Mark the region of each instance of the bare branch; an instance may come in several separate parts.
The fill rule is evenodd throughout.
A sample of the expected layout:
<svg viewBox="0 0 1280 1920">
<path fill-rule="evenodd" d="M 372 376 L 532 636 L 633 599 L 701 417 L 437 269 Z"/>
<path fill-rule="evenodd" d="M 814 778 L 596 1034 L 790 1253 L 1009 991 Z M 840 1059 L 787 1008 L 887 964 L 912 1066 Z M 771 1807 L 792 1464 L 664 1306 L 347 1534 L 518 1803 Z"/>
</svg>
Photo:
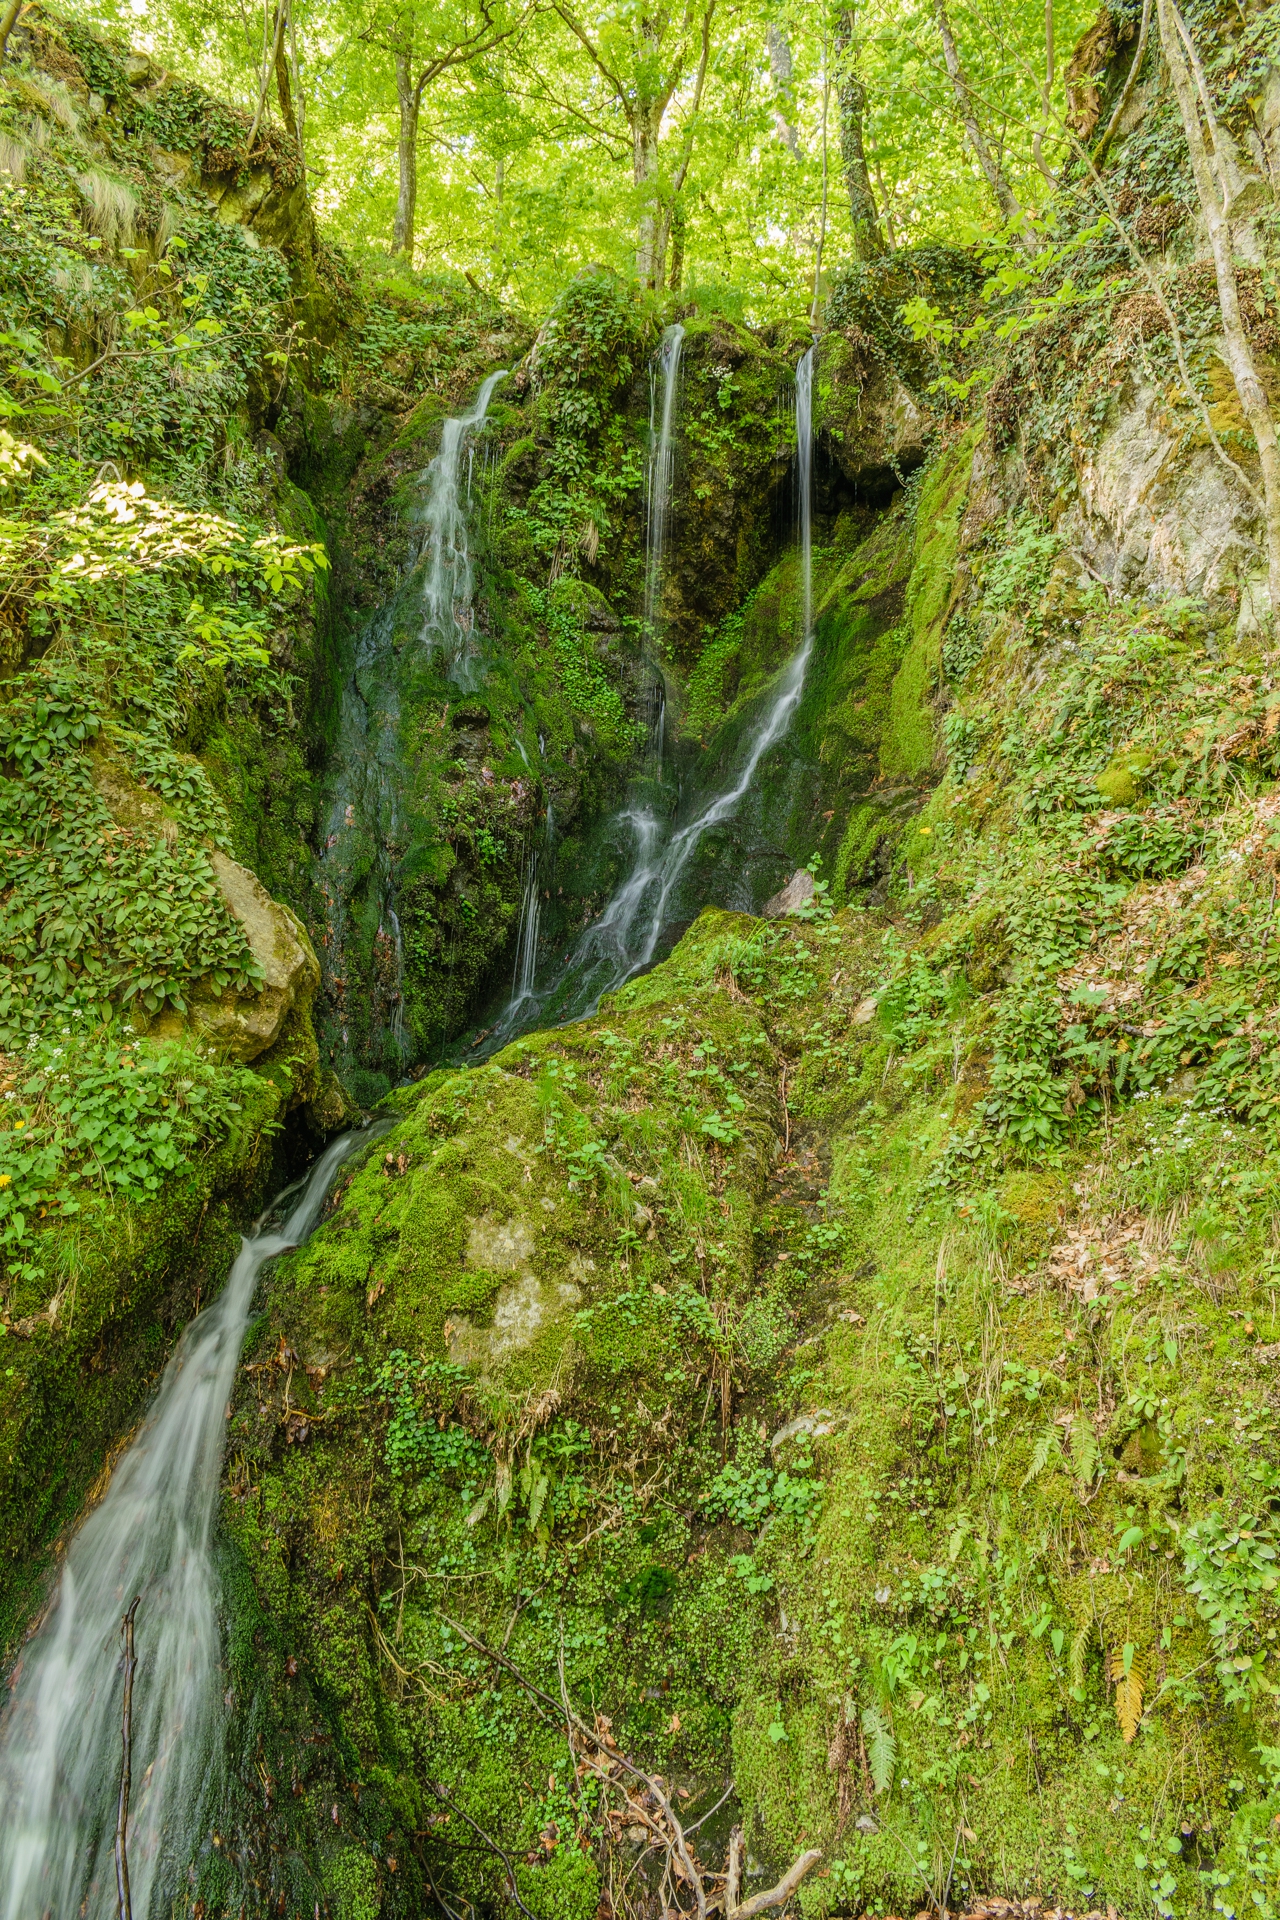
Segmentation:
<svg viewBox="0 0 1280 1920">
<path fill-rule="evenodd" d="M 1093 162 L 1098 168 L 1102 166 L 1107 151 L 1129 102 L 1144 60 L 1150 24 L 1152 0 L 1144 0 L 1143 9 L 1136 52 L 1119 99 L 1107 126 L 1093 153 Z"/>
<path fill-rule="evenodd" d="M 822 1849 L 810 1849 L 800 1856 L 776 1886 L 753 1896 L 742 1905 L 728 1908 L 726 1920 L 753 1920 L 755 1916 L 767 1910 L 785 1905 L 809 1872 L 823 1858 Z"/>
</svg>

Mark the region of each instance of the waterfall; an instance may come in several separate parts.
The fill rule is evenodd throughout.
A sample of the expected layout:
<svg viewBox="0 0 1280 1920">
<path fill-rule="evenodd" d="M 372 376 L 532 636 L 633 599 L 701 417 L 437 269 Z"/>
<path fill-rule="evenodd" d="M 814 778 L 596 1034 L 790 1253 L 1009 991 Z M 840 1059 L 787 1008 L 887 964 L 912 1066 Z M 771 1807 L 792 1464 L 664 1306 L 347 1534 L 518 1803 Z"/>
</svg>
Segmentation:
<svg viewBox="0 0 1280 1920">
<path fill-rule="evenodd" d="M 350 1033 L 365 1011 L 349 1004 L 352 923 L 358 921 L 360 903 L 371 891 L 375 902 L 375 1021 L 381 1025 L 384 1059 L 362 1063 L 387 1066 L 396 1077 L 410 1060 L 412 1048 L 405 1018 L 403 939 L 396 907 L 395 874 L 402 834 L 400 796 L 405 784 L 400 723 L 397 635 L 416 628 L 422 649 L 443 658 L 449 675 L 461 689 L 474 686 L 480 657 L 473 630 L 474 573 L 461 472 L 464 448 L 471 463 L 471 439 L 483 426 L 494 390 L 507 373 L 502 369 L 486 377 L 469 412 L 443 423 L 440 451 L 420 477 L 421 503 L 413 519 L 421 531 L 416 559 L 397 592 L 359 637 L 353 671 L 341 700 L 334 782 L 317 880 L 327 913 L 320 953 L 327 993 L 336 1014 L 343 1054 L 349 1058 Z"/>
<path fill-rule="evenodd" d="M 54 1605 L 19 1659 L 0 1731 L 0 1917 L 4 1920 L 110 1920 L 117 1912 L 113 1849 L 121 1754 L 121 1617 L 135 1595 L 141 1596 L 136 1625 L 138 1660 L 133 1703 L 133 1800 L 128 1846 L 134 1920 L 159 1916 L 199 1840 L 191 1822 L 220 1747 L 223 1713 L 217 1580 L 212 1551 L 226 1416 L 259 1270 L 265 1261 L 305 1239 L 315 1224 L 338 1166 L 362 1142 L 348 1134 L 330 1145 L 306 1178 L 281 1195 L 242 1244 L 222 1294 L 186 1328 L 168 1365 L 150 1414 L 68 1548 Z"/>
<path fill-rule="evenodd" d="M 540 897 L 538 885 L 538 856 L 536 850 L 529 858 L 524 885 L 510 1008 L 512 1012 L 532 997 L 535 984 L 540 914 Z"/>
<path fill-rule="evenodd" d="M 391 1005 L 391 1016 L 389 1026 L 391 1038 L 401 1064 L 407 1060 L 406 1032 L 404 1014 L 404 952 L 402 930 L 397 912 L 388 904 L 388 918 L 391 928 L 395 987 Z"/>
<path fill-rule="evenodd" d="M 798 363 L 795 386 L 795 421 L 797 448 L 797 476 L 802 588 L 802 644 L 806 649 L 811 641 L 813 620 L 812 567 L 812 514 L 813 428 L 812 397 L 815 349 L 811 345 Z"/>
<path fill-rule="evenodd" d="M 798 642 L 747 736 L 745 753 L 730 785 L 702 803 L 683 825 L 671 826 L 650 805 L 631 807 L 618 817 L 633 839 L 632 867 L 597 919 L 585 929 L 556 981 L 539 994 L 531 987 L 518 1004 L 513 998 L 494 1031 L 494 1044 L 501 1044 L 553 1003 L 559 1017 L 582 1017 L 608 992 L 652 964 L 680 882 L 707 832 L 731 818 L 752 786 L 761 761 L 785 734 L 800 703 L 813 642 L 812 541 L 813 416 L 812 412 L 814 349 L 810 346 L 798 364 L 795 383 L 796 470 L 801 589 Z"/>
<path fill-rule="evenodd" d="M 463 690 L 475 690 L 475 663 L 480 654 L 473 637 L 472 602 L 474 575 L 469 543 L 465 504 L 459 497 L 460 455 L 465 444 L 468 448 L 468 501 L 470 497 L 470 436 L 483 424 L 494 388 L 508 375 L 504 369 L 487 376 L 469 413 L 444 422 L 440 451 L 426 471 L 427 493 L 422 512 L 426 566 L 422 586 L 421 640 L 428 650 L 441 652 L 448 662 L 450 675 Z"/>
<path fill-rule="evenodd" d="M 657 652 L 660 623 L 665 551 L 675 472 L 675 448 L 674 429 L 684 334 L 684 327 L 678 323 L 666 327 L 655 362 L 650 366 L 650 457 L 647 476 L 646 552 L 643 625 L 644 647 L 650 679 L 646 694 L 646 718 L 650 760 L 658 778 L 662 778 L 665 722 L 665 689 Z M 658 405 L 659 383 L 662 401 Z"/>
</svg>

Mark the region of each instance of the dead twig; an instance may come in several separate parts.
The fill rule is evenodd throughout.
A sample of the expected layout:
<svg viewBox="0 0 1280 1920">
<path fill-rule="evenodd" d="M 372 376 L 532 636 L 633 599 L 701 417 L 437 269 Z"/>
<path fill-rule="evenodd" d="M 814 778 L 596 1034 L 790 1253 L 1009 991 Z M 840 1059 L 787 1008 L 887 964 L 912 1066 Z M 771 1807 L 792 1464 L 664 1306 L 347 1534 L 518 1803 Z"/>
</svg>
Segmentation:
<svg viewBox="0 0 1280 1920">
<path fill-rule="evenodd" d="M 561 1647 L 557 1658 L 561 1697 L 559 1702 L 524 1675 L 505 1653 L 494 1650 L 458 1622 L 445 1616 L 446 1623 L 474 1650 L 510 1674 L 531 1698 L 565 1724 L 571 1756 L 579 1776 L 588 1772 L 606 1786 L 623 1787 L 614 1770 L 638 1782 L 661 1817 L 656 1817 L 638 1798 L 624 1788 L 626 1817 L 649 1832 L 667 1856 L 668 1872 L 691 1887 L 699 1920 L 708 1920 L 707 1880 L 724 1880 L 725 1920 L 750 1920 L 769 1909 L 785 1905 L 812 1867 L 822 1858 L 821 1849 L 812 1849 L 800 1856 L 778 1884 L 738 1905 L 737 1892 L 740 1886 L 742 1837 L 740 1828 L 734 1830 L 726 1876 L 707 1872 L 696 1860 L 662 1779 L 631 1762 L 614 1741 L 607 1716 L 597 1714 L 595 1727 L 588 1726 L 571 1705 Z"/>
<path fill-rule="evenodd" d="M 429 1779 L 426 1784 L 435 1796 L 454 1813 L 458 1814 L 479 1838 L 483 1846 L 503 1862 L 507 1876 L 507 1892 L 512 1901 L 529 1920 L 537 1920 L 519 1895 L 513 1864 L 510 1857 L 497 1841 L 493 1839 L 439 1783 Z"/>
<path fill-rule="evenodd" d="M 136 1595 L 122 1621 L 124 1641 L 124 1684 L 122 1730 L 122 1761 L 115 1846 L 115 1856 L 119 1920 L 131 1920 L 131 1898 L 127 1854 L 127 1833 L 131 1785 L 132 1691 L 135 1668 L 134 1639 L 134 1623 L 140 1597 Z"/>
</svg>

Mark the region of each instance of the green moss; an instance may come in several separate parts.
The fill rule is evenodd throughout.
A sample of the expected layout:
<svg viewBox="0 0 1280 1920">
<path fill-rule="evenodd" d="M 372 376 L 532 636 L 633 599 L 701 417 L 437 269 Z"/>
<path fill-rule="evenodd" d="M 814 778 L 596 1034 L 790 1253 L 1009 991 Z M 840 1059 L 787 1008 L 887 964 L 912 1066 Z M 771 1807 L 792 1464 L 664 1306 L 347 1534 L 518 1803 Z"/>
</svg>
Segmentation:
<svg viewBox="0 0 1280 1920">
<path fill-rule="evenodd" d="M 889 720 L 881 743 L 881 769 L 888 778 L 917 779 L 931 768 L 935 753 L 935 723 L 932 698 L 941 673 L 942 630 L 956 589 L 956 559 L 961 523 L 967 502 L 970 471 L 980 429 L 972 426 L 938 457 L 921 486 L 916 512 L 915 557 L 907 608 L 910 639 L 891 689 Z"/>
</svg>

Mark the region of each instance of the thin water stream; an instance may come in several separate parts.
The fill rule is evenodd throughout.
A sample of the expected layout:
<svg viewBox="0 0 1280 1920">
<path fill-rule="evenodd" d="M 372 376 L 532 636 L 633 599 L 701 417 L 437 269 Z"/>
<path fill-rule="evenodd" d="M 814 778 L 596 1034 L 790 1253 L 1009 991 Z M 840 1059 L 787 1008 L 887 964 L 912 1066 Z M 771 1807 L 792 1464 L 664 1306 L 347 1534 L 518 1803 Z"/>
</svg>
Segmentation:
<svg viewBox="0 0 1280 1920">
<path fill-rule="evenodd" d="M 113 1855 L 122 1727 L 121 1618 L 136 1595 L 138 1664 L 133 1696 L 133 1797 L 128 1846 L 134 1920 L 159 1913 L 199 1842 L 191 1824 L 222 1743 L 219 1590 L 212 1544 L 228 1406 L 260 1269 L 265 1261 L 305 1240 L 315 1225 L 338 1168 L 370 1135 L 347 1134 L 332 1142 L 304 1178 L 279 1196 L 243 1242 L 222 1293 L 184 1330 L 144 1425 L 116 1466 L 104 1495 L 71 1541 L 51 1608 L 19 1659 L 0 1729 L 0 1915 L 5 1920 L 111 1920 L 118 1912 Z"/>
<path fill-rule="evenodd" d="M 405 835 L 401 796 L 406 781 L 400 703 L 402 676 L 416 670 L 413 654 L 440 659 L 460 692 L 473 691 L 484 665 L 473 613 L 474 565 L 466 517 L 475 437 L 483 428 L 493 393 L 507 373 L 500 369 L 485 379 L 470 410 L 443 423 L 440 450 L 422 475 L 420 503 L 412 519 L 420 532 L 414 561 L 391 600 L 371 621 L 357 644 L 353 671 L 341 698 L 334 779 L 318 876 L 326 916 L 321 959 L 329 998 L 337 1014 L 339 1053 L 348 1064 L 356 1064 L 354 1033 L 370 1010 L 351 1005 L 352 938 L 372 942 L 375 964 L 374 1020 L 381 1033 L 385 1063 L 396 1076 L 410 1058 L 404 1014 L 404 946 L 396 902 L 396 871 Z M 406 659 L 397 644 L 407 629 L 413 640 Z M 463 451 L 467 454 L 467 480 L 462 477 Z"/>
<path fill-rule="evenodd" d="M 801 590 L 801 629 L 797 648 L 779 674 L 747 736 L 745 750 L 729 785 L 699 800 L 684 823 L 667 820 L 649 803 L 630 806 L 618 818 L 633 836 L 632 867 L 599 916 L 584 931 L 563 968 L 540 990 L 531 982 L 507 1004 L 492 1037 L 491 1048 L 536 1025 L 549 1005 L 560 1019 L 580 1017 L 597 1006 L 600 998 L 652 964 L 690 863 L 709 831 L 732 818 L 752 787 L 761 762 L 785 734 L 800 703 L 813 643 L 812 537 L 813 388 L 814 350 L 811 346 L 798 363 L 795 382 L 795 414 Z M 655 541 L 653 504 L 659 489 L 654 485 L 650 495 L 650 563 L 646 572 L 646 628 L 661 594 L 661 532 Z M 664 401 L 663 430 L 669 437 L 673 422 Z M 679 341 L 669 356 L 678 369 Z M 674 372 L 668 381 L 668 398 L 675 388 Z M 664 527 L 669 499 L 657 524 Z"/>
<path fill-rule="evenodd" d="M 647 472 L 646 551 L 643 639 L 647 677 L 646 722 L 649 770 L 661 782 L 664 770 L 666 695 L 658 650 L 660 634 L 666 541 L 671 514 L 676 465 L 676 420 L 685 329 L 676 322 L 664 331 L 660 347 L 650 370 L 650 456 Z"/>
</svg>

